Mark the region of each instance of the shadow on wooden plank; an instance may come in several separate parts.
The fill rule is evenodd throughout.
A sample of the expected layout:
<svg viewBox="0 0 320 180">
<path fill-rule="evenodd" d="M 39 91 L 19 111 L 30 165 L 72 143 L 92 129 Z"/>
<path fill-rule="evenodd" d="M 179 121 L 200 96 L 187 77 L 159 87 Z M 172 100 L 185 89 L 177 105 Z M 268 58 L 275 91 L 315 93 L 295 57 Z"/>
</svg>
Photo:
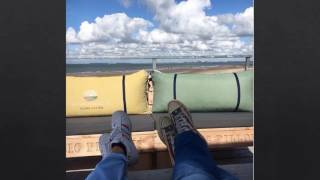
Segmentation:
<svg viewBox="0 0 320 180">
<path fill-rule="evenodd" d="M 251 151 L 246 147 L 237 147 L 239 148 L 217 149 L 211 150 L 213 156 L 215 161 L 219 164 L 225 164 L 246 163 L 251 163 L 253 160 L 253 155 Z M 139 160 L 137 164 L 129 168 L 129 170 L 145 170 L 165 168 L 172 168 L 168 153 L 167 151 L 159 151 L 157 152 L 148 152 L 140 153 Z M 67 164 L 66 169 L 69 170 L 86 169 L 90 169 L 94 168 L 97 163 L 101 160 L 101 156 L 92 156 L 94 157 L 74 158 L 67 158 Z"/>
<path fill-rule="evenodd" d="M 166 169 L 147 170 L 137 171 L 129 171 L 128 174 L 128 179 L 131 180 L 146 180 L 152 178 L 152 180 L 170 180 L 172 175 L 172 168 L 168 168 Z M 242 163 L 238 164 L 234 164 L 220 165 L 218 166 L 226 170 L 235 176 L 239 178 L 239 180 L 252 180 L 253 178 L 253 163 Z M 91 171 L 92 170 L 78 170 L 80 171 L 75 171 L 67 172 L 66 175 L 66 179 L 69 180 L 74 180 L 85 179 Z"/>
</svg>

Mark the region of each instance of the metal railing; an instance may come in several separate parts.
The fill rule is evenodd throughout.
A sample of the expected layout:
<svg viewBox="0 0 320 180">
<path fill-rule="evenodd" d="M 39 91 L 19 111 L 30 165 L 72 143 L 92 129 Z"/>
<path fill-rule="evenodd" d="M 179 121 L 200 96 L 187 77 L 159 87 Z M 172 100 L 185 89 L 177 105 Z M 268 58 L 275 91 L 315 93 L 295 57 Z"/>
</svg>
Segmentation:
<svg viewBox="0 0 320 180">
<path fill-rule="evenodd" d="M 96 64 L 85 70 L 83 70 L 84 72 L 99 71 L 113 72 L 117 73 L 119 72 L 124 73 L 128 73 L 139 68 L 144 68 L 150 71 L 159 70 L 171 70 L 177 68 L 202 68 L 208 66 L 226 66 L 230 65 L 241 66 L 246 70 L 253 66 L 254 62 L 252 55 L 226 55 L 222 56 L 155 56 L 151 57 L 147 56 L 141 57 L 107 57 L 95 59 L 89 58 L 67 58 L 67 64 L 70 64 L 68 73 L 75 73 L 80 71 L 79 68 L 83 69 L 90 66 L 85 65 L 88 63 L 81 63 L 84 62 L 89 62 L 89 64 Z M 96 65 L 101 63 L 102 64 L 114 64 L 114 69 L 108 65 L 107 70 L 105 65 Z M 179 63 L 185 60 L 180 67 Z M 134 67 L 127 65 L 129 64 L 134 64 Z M 121 64 L 125 64 L 122 68 Z M 96 66 L 92 69 L 89 69 L 94 66 Z M 221 58 L 221 60 L 217 59 Z M 205 63 L 202 65 L 200 64 Z"/>
<path fill-rule="evenodd" d="M 243 64 L 245 71 L 247 71 L 249 66 L 250 66 L 250 62 L 252 62 L 252 56 L 250 55 L 246 55 L 242 56 L 242 55 L 240 56 L 206 56 L 192 57 L 188 56 L 188 57 L 185 56 L 181 57 L 183 56 L 176 58 L 178 57 L 174 57 L 174 59 L 188 59 L 190 58 L 194 59 L 209 58 L 244 58 L 244 62 Z M 157 68 L 157 60 L 160 59 L 173 59 L 172 57 L 146 57 L 143 59 L 152 59 L 152 70 L 156 70 Z"/>
</svg>

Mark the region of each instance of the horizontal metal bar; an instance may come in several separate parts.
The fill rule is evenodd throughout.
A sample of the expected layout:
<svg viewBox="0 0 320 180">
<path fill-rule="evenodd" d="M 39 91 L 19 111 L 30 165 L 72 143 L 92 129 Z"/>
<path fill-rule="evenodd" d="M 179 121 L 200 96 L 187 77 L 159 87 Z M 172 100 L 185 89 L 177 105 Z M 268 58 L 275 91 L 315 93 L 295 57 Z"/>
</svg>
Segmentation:
<svg viewBox="0 0 320 180">
<path fill-rule="evenodd" d="M 219 56 L 146 56 L 142 57 L 136 56 L 126 56 L 122 57 L 118 56 L 114 57 L 100 57 L 97 59 L 151 59 L 149 60 L 154 59 L 193 59 L 210 58 L 250 58 L 251 60 L 252 55 L 223 55 Z M 80 57 L 67 57 L 67 59 L 94 59 L 96 58 Z"/>
</svg>

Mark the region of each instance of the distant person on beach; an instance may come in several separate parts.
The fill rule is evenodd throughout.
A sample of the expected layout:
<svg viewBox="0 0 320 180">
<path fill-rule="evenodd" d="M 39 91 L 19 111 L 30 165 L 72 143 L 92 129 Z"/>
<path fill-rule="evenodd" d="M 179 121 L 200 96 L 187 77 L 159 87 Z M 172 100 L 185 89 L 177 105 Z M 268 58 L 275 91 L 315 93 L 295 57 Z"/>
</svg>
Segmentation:
<svg viewBox="0 0 320 180">
<path fill-rule="evenodd" d="M 158 133 L 162 141 L 166 144 L 174 167 L 172 179 L 177 180 L 235 180 L 236 178 L 226 171 L 218 167 L 210 152 L 206 141 L 193 125 L 191 115 L 187 108 L 180 102 L 175 100 L 169 102 L 168 107 L 168 111 L 170 118 L 164 118 L 160 119 L 158 130 Z M 111 133 L 102 135 L 99 140 L 100 149 L 102 156 L 102 160 L 96 165 L 95 169 L 88 175 L 87 180 L 123 180 L 127 179 L 127 166 L 135 163 L 138 159 L 138 153 L 131 137 L 131 122 L 127 114 L 121 111 L 113 112 L 112 119 L 112 127 L 113 129 Z"/>
</svg>

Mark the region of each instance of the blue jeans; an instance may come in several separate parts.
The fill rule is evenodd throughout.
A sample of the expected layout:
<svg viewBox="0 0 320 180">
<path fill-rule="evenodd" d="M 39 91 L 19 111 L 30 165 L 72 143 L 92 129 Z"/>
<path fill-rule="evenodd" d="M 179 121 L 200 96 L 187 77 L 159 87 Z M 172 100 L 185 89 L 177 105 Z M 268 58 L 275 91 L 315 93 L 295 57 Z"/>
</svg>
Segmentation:
<svg viewBox="0 0 320 180">
<path fill-rule="evenodd" d="M 213 159 L 211 154 L 208 149 L 207 143 L 198 135 L 191 131 L 189 131 L 179 134 L 175 138 L 175 166 L 173 170 L 173 180 L 192 180 L 196 179 L 199 180 L 235 180 L 237 179 L 226 171 L 218 167 L 216 163 Z M 127 180 L 127 161 L 126 157 L 122 154 L 115 153 L 111 153 L 108 157 L 105 158 L 97 164 L 95 170 L 90 173 L 86 180 Z"/>
</svg>

